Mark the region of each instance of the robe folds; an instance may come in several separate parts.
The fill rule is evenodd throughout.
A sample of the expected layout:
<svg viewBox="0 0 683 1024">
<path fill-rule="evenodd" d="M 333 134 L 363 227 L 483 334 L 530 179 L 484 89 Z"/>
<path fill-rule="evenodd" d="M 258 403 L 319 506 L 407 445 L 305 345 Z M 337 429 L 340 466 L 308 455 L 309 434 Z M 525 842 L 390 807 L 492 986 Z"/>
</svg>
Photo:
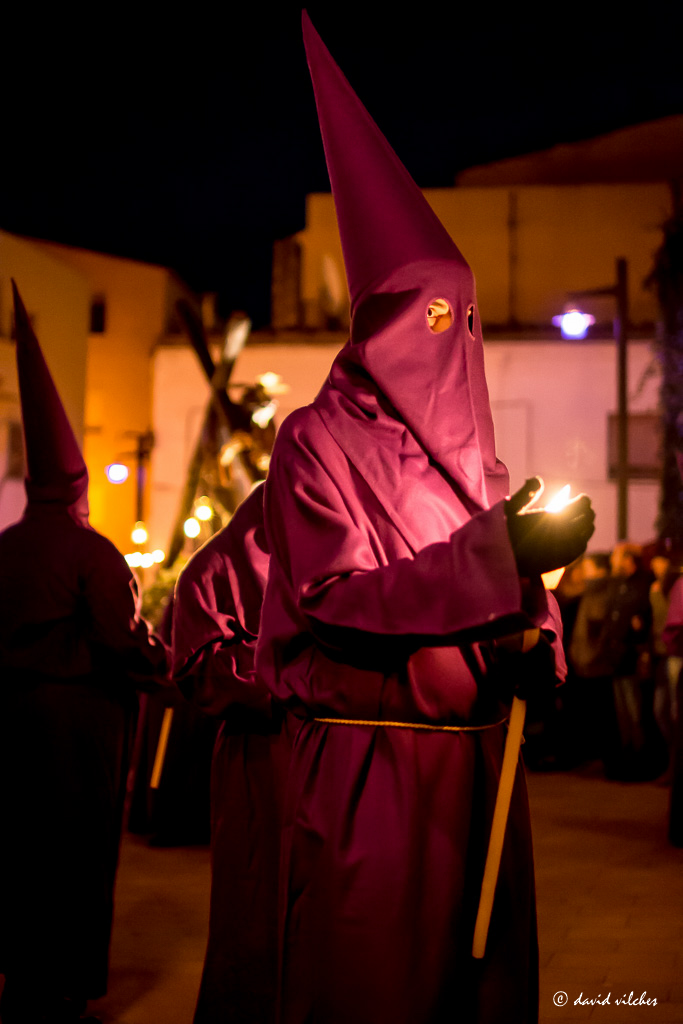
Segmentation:
<svg viewBox="0 0 683 1024">
<path fill-rule="evenodd" d="M 274 1021 L 277 962 L 277 887 L 283 795 L 289 756 L 289 741 L 281 715 L 267 689 L 254 676 L 254 656 L 268 563 L 263 526 L 263 487 L 257 488 L 239 507 L 229 524 L 196 553 L 178 578 L 174 606 L 173 637 L 174 680 L 187 698 L 204 711 L 220 720 L 211 769 L 211 847 L 212 879 L 208 943 L 194 1024 L 267 1024 Z"/>
<path fill-rule="evenodd" d="M 0 970 L 24 992 L 98 998 L 106 992 L 113 900 L 128 760 L 137 704 L 136 689 L 154 688 L 167 675 L 167 652 L 140 617 L 136 583 L 122 555 L 101 535 L 76 523 L 67 510 L 38 504 L 28 507 L 23 519 L 0 534 L 0 815 L 4 837 L 0 847 Z"/>
<path fill-rule="evenodd" d="M 670 658 L 669 672 L 675 677 L 670 681 L 670 708 L 672 741 L 671 752 L 671 768 L 672 776 L 670 793 L 668 838 L 675 847 L 683 847 L 683 674 L 675 660 L 683 656 L 683 579 L 679 578 L 673 585 L 670 595 L 667 617 L 662 636 Z"/>
<path fill-rule="evenodd" d="M 512 694 L 511 680 L 496 670 L 492 640 L 537 624 L 556 642 L 560 630 L 556 606 L 537 584 L 522 585 L 510 545 L 502 502 L 479 509 L 435 463 L 367 376 L 346 364 L 343 352 L 314 404 L 291 414 L 280 428 L 266 485 L 265 522 L 271 557 L 256 664 L 259 675 L 296 725 L 286 798 L 281 872 L 279 1021 L 284 1024 L 426 1024 L 443 1021 L 473 1024 L 520 1024 L 537 1020 L 537 948 L 532 849 L 523 769 L 518 768 L 485 958 L 471 959 L 473 931 Z"/>
</svg>

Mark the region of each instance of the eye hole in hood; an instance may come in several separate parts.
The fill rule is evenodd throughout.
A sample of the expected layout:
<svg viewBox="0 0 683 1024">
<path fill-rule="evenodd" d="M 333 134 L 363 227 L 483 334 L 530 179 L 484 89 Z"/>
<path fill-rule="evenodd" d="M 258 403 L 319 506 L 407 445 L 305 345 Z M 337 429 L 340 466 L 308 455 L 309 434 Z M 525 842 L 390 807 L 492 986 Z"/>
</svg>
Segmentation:
<svg viewBox="0 0 683 1024">
<path fill-rule="evenodd" d="M 453 322 L 453 316 L 450 305 L 446 299 L 439 298 L 431 301 L 427 307 L 426 316 L 429 329 L 434 333 L 440 333 L 446 330 Z"/>
</svg>

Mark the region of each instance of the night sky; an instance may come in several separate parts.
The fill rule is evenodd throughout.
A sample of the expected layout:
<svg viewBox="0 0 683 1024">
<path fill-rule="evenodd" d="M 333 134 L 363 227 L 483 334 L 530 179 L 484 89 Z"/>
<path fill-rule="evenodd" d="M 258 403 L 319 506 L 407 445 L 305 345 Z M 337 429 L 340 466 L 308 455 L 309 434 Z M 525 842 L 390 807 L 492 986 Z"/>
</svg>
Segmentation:
<svg viewBox="0 0 683 1024">
<path fill-rule="evenodd" d="M 10 231 L 172 266 L 196 291 L 218 291 L 223 312 L 245 308 L 259 327 L 268 321 L 271 242 L 303 228 L 305 193 L 329 188 L 301 36 L 299 4 L 211 6 L 200 2 L 186 5 L 180 17 L 167 4 L 158 14 L 96 11 L 87 22 L 63 12 L 47 15 L 19 9 L 5 24 L 0 67 L 3 90 L 0 228 Z M 536 5 L 451 4 L 448 9 L 426 0 L 400 15 L 398 6 L 381 5 L 392 20 L 373 14 L 373 4 L 309 3 L 311 18 L 363 101 L 421 187 L 449 186 L 457 172 L 470 166 L 595 135 L 619 127 L 683 111 L 683 4 L 654 0 L 630 15 L 621 4 L 572 4 L 565 12 L 553 4 L 542 17 Z"/>
</svg>

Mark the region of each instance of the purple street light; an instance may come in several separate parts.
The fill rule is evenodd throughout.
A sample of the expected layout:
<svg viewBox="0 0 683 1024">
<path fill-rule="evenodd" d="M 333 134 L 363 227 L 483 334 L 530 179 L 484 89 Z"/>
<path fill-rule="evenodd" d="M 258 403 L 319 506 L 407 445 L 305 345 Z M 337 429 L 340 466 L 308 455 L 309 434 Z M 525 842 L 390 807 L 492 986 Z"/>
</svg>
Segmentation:
<svg viewBox="0 0 683 1024">
<path fill-rule="evenodd" d="M 587 331 L 590 326 L 595 323 L 595 317 L 589 314 L 583 313 L 580 309 L 572 308 L 559 315 L 552 318 L 553 325 L 560 327 L 563 338 L 578 339 L 582 339 L 586 337 Z"/>
<path fill-rule="evenodd" d="M 110 483 L 116 484 L 120 484 L 126 481 L 129 474 L 127 466 L 121 463 L 113 463 L 106 466 L 105 469 L 106 476 Z"/>
<path fill-rule="evenodd" d="M 627 386 L 628 310 L 628 264 L 625 258 L 621 257 L 616 259 L 616 280 L 614 284 L 606 287 L 567 293 L 571 303 L 585 298 L 610 297 L 616 299 L 616 316 L 614 322 L 614 334 L 617 345 L 617 388 L 618 452 L 617 475 L 617 540 L 626 540 L 628 535 L 628 487 L 629 479 L 628 456 L 628 390 Z M 585 337 L 587 328 L 595 320 L 575 308 L 570 308 L 561 316 L 553 317 L 553 324 L 561 327 L 563 337 L 579 339 Z M 579 323 L 579 317 L 589 321 L 581 333 L 576 333 Z"/>
</svg>

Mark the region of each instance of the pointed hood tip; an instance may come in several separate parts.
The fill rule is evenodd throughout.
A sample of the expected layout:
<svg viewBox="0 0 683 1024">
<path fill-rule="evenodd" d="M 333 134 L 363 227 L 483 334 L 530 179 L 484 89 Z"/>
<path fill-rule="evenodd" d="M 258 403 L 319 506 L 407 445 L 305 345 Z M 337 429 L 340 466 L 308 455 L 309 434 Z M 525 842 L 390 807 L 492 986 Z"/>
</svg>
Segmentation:
<svg viewBox="0 0 683 1024">
<path fill-rule="evenodd" d="M 357 366 L 387 400 L 415 439 L 476 509 L 486 509 L 510 491 L 506 472 L 495 456 L 495 438 L 485 378 L 482 340 L 477 320 L 470 328 L 468 308 L 475 298 L 474 274 L 441 221 L 348 82 L 308 18 L 303 20 L 304 40 L 332 188 L 348 282 L 352 316 L 351 338 L 338 356 L 329 379 L 331 392 L 349 390 L 354 395 L 367 384 L 358 384 L 353 375 Z M 449 302 L 454 319 L 446 331 L 432 332 L 427 320 L 428 304 L 439 295 Z M 415 348 L 423 338 L 425 358 Z"/>
<path fill-rule="evenodd" d="M 317 38 L 322 44 L 322 41 L 310 17 L 306 8 L 302 8 L 301 15 L 301 23 L 303 40 L 308 64 L 310 69 L 310 48 L 313 44 L 313 40 Z"/>
<path fill-rule="evenodd" d="M 14 278 L 11 278 L 13 297 L 14 310 L 17 341 L 19 340 L 20 331 L 17 325 L 21 322 L 22 326 L 31 327 L 29 318 L 27 313 L 26 308 Z"/>
<path fill-rule="evenodd" d="M 301 18 L 302 28 L 304 35 L 304 40 L 307 33 L 315 33 L 317 36 L 317 32 L 308 12 L 307 8 L 303 7 L 301 11 Z"/>
<path fill-rule="evenodd" d="M 16 282 L 12 279 L 14 303 L 17 366 L 27 468 L 25 485 L 29 506 L 64 506 L 79 525 L 88 526 L 88 471 L 79 446 L 46 362 Z"/>
<path fill-rule="evenodd" d="M 304 44 L 313 87 L 344 257 L 352 310 L 371 284 L 388 278 L 391 273 L 412 263 L 437 259 L 468 264 L 398 156 L 361 102 L 304 10 L 302 16 Z"/>
</svg>

